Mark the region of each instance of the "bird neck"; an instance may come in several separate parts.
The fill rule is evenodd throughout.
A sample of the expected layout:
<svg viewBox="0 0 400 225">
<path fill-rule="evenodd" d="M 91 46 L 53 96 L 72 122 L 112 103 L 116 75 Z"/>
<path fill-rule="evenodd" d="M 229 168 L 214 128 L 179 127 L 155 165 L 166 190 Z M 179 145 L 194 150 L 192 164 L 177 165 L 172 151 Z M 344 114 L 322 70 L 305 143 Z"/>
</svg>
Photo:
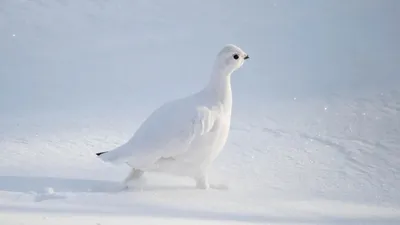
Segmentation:
<svg viewBox="0 0 400 225">
<path fill-rule="evenodd" d="M 211 94 L 216 97 L 216 100 L 224 104 L 228 104 L 231 105 L 232 103 L 231 76 L 232 72 L 225 69 L 221 69 L 221 67 L 215 66 L 212 73 L 209 83 L 207 87 Z"/>
</svg>

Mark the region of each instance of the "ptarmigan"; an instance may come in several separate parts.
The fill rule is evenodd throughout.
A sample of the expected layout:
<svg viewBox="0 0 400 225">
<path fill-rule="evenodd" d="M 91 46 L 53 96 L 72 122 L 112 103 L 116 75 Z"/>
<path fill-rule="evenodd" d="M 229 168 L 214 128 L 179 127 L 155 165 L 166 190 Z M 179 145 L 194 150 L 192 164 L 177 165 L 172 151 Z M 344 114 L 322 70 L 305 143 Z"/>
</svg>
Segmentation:
<svg viewBox="0 0 400 225">
<path fill-rule="evenodd" d="M 209 83 L 200 91 L 190 96 L 165 103 L 151 114 L 141 125 L 129 141 L 113 150 L 105 152 L 96 153 L 101 159 L 107 162 L 128 164 L 133 169 L 123 183 L 127 184 L 130 181 L 139 179 L 145 171 L 169 173 L 175 175 L 192 177 L 196 182 L 196 187 L 201 189 L 218 188 L 217 185 L 208 184 L 207 172 L 210 166 L 222 150 L 228 138 L 231 120 L 232 103 L 231 76 L 234 71 L 240 68 L 249 56 L 240 48 L 229 43 L 218 53 L 213 66 Z"/>
</svg>

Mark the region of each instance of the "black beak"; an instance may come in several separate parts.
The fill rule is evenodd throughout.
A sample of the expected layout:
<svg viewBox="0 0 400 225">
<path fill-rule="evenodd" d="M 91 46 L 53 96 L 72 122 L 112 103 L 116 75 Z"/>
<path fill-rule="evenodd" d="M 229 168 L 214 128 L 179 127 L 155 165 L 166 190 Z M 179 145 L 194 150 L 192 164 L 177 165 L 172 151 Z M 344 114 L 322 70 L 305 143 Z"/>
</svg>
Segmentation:
<svg viewBox="0 0 400 225">
<path fill-rule="evenodd" d="M 250 58 L 249 57 L 247 54 L 244 58 L 245 60 Z"/>
</svg>

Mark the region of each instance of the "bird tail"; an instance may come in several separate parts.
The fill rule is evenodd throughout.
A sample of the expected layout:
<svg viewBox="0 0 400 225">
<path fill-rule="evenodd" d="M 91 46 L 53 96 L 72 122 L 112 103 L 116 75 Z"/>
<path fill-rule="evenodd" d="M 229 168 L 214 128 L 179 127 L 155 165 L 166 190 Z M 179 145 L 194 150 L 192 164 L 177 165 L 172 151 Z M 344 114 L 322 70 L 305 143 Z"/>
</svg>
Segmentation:
<svg viewBox="0 0 400 225">
<path fill-rule="evenodd" d="M 102 161 L 107 162 L 109 162 L 115 164 L 123 163 L 125 162 L 125 158 L 121 157 L 120 152 L 115 150 L 118 150 L 118 148 L 111 151 L 106 151 L 95 153 L 97 157 L 99 157 Z"/>
<path fill-rule="evenodd" d="M 105 152 L 99 152 L 95 154 L 98 156 L 99 156 L 103 154 L 109 152 L 107 151 L 103 151 Z"/>
<path fill-rule="evenodd" d="M 96 153 L 97 158 L 98 157 L 103 161 L 107 162 L 111 162 L 112 160 L 112 153 L 110 156 L 109 151 L 102 151 L 104 152 L 100 152 Z"/>
</svg>

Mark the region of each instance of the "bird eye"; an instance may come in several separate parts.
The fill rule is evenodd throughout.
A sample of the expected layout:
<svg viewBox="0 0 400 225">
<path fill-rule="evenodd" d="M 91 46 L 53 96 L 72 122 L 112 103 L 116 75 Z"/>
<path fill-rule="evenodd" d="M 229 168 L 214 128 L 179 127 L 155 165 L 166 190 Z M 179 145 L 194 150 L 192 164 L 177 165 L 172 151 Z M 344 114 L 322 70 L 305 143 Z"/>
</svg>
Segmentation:
<svg viewBox="0 0 400 225">
<path fill-rule="evenodd" d="M 234 54 L 233 57 L 236 61 L 239 57 L 238 54 Z"/>
</svg>

